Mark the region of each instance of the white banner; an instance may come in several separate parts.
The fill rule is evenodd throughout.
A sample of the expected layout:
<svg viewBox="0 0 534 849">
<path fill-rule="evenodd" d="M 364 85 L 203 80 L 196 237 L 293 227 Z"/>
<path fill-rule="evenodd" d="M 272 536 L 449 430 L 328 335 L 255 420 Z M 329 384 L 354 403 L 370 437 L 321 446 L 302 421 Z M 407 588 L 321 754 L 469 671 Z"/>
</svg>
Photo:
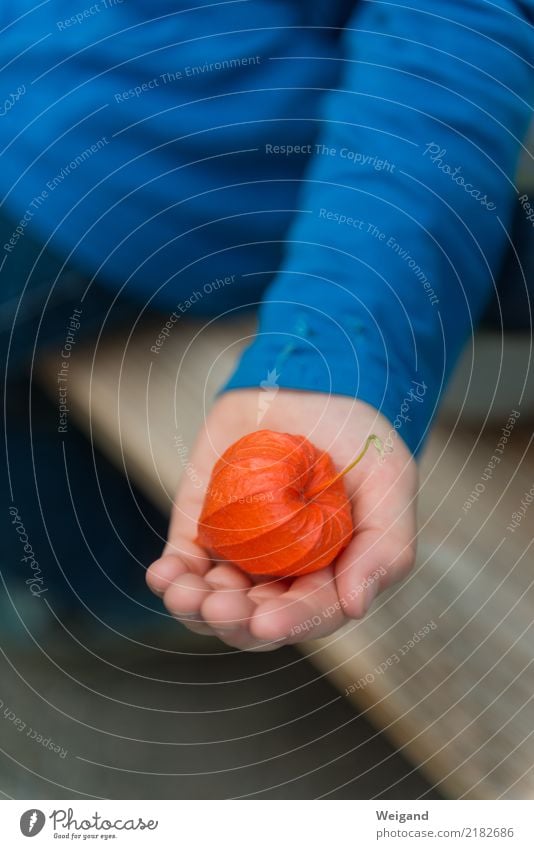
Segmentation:
<svg viewBox="0 0 534 849">
<path fill-rule="evenodd" d="M 89 845 L 180 847 L 184 844 L 221 849 L 287 849 L 292 846 L 328 849 L 367 849 L 371 846 L 419 849 L 446 847 L 503 847 L 533 849 L 532 824 L 533 803 L 529 801 L 414 801 L 266 801 L 158 801 L 90 801 L 10 801 L 0 803 L 1 844 L 7 848 L 31 845 L 35 847 L 60 846 L 67 842 Z"/>
</svg>

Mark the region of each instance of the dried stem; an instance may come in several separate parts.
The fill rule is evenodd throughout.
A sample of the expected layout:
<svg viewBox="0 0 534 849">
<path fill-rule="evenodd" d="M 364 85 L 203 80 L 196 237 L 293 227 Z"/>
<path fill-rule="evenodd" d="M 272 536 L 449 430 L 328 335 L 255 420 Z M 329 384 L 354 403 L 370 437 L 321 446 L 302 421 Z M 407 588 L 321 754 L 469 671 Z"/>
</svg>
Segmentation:
<svg viewBox="0 0 534 849">
<path fill-rule="evenodd" d="M 373 444 L 381 456 L 383 455 L 383 445 L 381 440 L 376 434 L 372 434 L 367 437 L 363 448 L 354 460 L 344 469 L 338 473 L 325 484 L 323 484 L 318 488 L 306 494 L 309 500 L 313 499 L 323 492 L 343 477 L 357 465 L 364 457 L 371 443 Z"/>
</svg>

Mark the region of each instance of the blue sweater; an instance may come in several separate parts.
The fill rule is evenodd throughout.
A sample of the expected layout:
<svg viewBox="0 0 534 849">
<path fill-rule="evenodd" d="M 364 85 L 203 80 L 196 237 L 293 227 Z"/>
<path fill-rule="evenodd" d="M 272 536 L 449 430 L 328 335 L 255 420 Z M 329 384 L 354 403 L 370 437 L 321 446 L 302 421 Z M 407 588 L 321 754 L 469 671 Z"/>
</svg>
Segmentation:
<svg viewBox="0 0 534 849">
<path fill-rule="evenodd" d="M 517 194 L 512 181 L 533 104 L 534 0 L 412 0 L 405 6 L 380 0 L 228 0 L 224 2 L 142 0 L 13 0 L 0 10 L 0 195 L 14 222 L 14 237 L 0 251 L 22 250 L 26 227 L 91 275 L 156 307 L 194 315 L 228 315 L 261 302 L 258 334 L 239 362 L 227 388 L 249 387 L 276 381 L 277 386 L 349 395 L 370 403 L 390 419 L 413 451 L 418 452 L 450 371 L 494 287 Z"/>
</svg>

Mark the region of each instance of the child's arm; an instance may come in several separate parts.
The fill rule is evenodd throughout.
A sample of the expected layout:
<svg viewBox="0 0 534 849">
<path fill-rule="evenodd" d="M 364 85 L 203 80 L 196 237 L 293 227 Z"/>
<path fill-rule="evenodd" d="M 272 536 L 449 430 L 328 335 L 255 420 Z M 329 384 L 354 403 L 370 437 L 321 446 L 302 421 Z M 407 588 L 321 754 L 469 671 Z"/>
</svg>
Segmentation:
<svg viewBox="0 0 534 849">
<path fill-rule="evenodd" d="M 290 238 L 290 251 L 261 311 L 260 331 L 229 382 L 229 389 L 216 403 L 191 461 L 206 485 L 216 456 L 240 436 L 257 428 L 262 381 L 274 380 L 280 389 L 263 412 L 262 427 L 308 435 L 318 446 L 330 451 L 340 469 L 350 460 L 371 430 L 391 440 L 392 452 L 381 467 L 370 454 L 348 479 L 357 534 L 335 566 L 291 582 L 277 581 L 255 588 L 234 566 L 214 564 L 193 542 L 203 494 L 186 479 L 178 495 L 165 554 L 149 571 L 148 584 L 163 597 L 168 610 L 194 630 L 219 634 L 228 644 L 244 648 L 267 647 L 329 634 L 347 619 L 364 615 L 373 594 L 406 574 L 414 561 L 416 469 L 411 454 L 419 449 L 447 375 L 489 295 L 505 244 L 515 191 L 512 180 L 529 113 L 527 101 L 532 92 L 533 3 L 411 0 L 409 8 L 385 2 L 364 3 L 346 34 L 346 61 L 340 89 L 325 96 L 325 122 Z"/>
<path fill-rule="evenodd" d="M 419 449 L 448 375 L 491 293 L 508 238 L 507 232 L 517 195 L 513 180 L 534 97 L 534 4 L 530 2 L 486 2 L 482 0 L 416 0 L 406 5 L 364 1 L 345 34 L 345 60 L 339 90 L 325 96 L 324 121 L 315 157 L 302 190 L 298 215 L 289 234 L 287 259 L 264 300 L 258 334 L 230 381 L 229 388 L 256 386 L 276 367 L 279 386 L 337 393 L 365 400 L 399 425 L 401 435 L 414 453 Z M 422 403 L 413 403 L 402 418 L 415 381 L 427 387 Z"/>
</svg>

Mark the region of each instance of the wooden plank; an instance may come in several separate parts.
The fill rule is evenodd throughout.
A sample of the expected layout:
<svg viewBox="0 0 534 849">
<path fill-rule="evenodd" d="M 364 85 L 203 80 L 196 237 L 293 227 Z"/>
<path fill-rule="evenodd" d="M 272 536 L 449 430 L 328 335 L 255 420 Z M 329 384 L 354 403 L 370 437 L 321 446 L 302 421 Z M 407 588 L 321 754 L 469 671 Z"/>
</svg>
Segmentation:
<svg viewBox="0 0 534 849">
<path fill-rule="evenodd" d="M 506 527 L 533 483 L 531 435 L 517 431 L 475 506 L 464 512 L 463 503 L 479 482 L 499 439 L 499 432 L 483 434 L 469 458 L 475 435 L 459 431 L 450 442 L 447 430 L 437 427 L 423 463 L 420 502 L 420 536 L 418 565 L 408 580 L 379 599 L 365 621 L 350 624 L 337 636 L 305 646 L 310 658 L 389 735 L 441 790 L 452 797 L 481 798 L 532 798 L 534 794 L 534 670 L 533 584 L 531 519 L 527 516 L 513 533 Z M 412 647 L 414 632 L 425 632 Z"/>
<path fill-rule="evenodd" d="M 133 332 L 127 327 L 92 343 L 78 347 L 70 363 L 68 385 L 68 405 L 74 419 L 96 442 L 101 450 L 159 506 L 166 512 L 170 512 L 176 489 L 198 430 L 217 390 L 229 375 L 239 351 L 243 348 L 254 326 L 251 319 L 231 324 L 223 321 L 210 323 L 189 321 L 175 327 L 156 355 L 151 349 L 167 318 L 163 316 L 140 325 Z M 43 384 L 53 395 L 57 362 L 51 357 L 43 363 L 40 373 Z"/>
<path fill-rule="evenodd" d="M 534 797 L 534 656 L 532 538 L 533 506 L 513 531 L 508 527 L 534 481 L 532 434 L 516 423 L 493 471 L 484 473 L 506 426 L 506 417 L 499 427 L 479 433 L 445 424 L 436 426 L 421 467 L 419 558 L 417 567 L 407 581 L 380 598 L 364 621 L 351 623 L 331 638 L 302 646 L 311 661 L 369 716 L 444 793 L 457 798 Z M 186 322 L 175 328 L 156 355 L 151 350 L 162 323 L 157 321 L 138 328 L 131 339 L 126 331 L 75 352 L 69 377 L 69 405 L 77 419 L 116 463 L 167 513 L 196 432 L 218 386 L 224 381 L 253 325 L 248 321 L 238 324 Z M 49 361 L 42 369 L 42 379 L 53 394 L 57 363 Z M 469 510 L 462 505 L 476 487 L 480 491 Z"/>
</svg>

